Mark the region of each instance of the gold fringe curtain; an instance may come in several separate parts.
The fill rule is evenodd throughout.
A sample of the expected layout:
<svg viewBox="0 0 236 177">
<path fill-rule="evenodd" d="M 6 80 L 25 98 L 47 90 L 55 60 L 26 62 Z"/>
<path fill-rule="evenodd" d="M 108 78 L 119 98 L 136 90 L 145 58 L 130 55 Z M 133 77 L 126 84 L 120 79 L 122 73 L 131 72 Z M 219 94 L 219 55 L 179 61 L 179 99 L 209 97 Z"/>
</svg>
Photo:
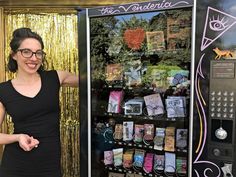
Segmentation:
<svg viewBox="0 0 236 177">
<path fill-rule="evenodd" d="M 42 36 L 45 45 L 46 59 L 48 63 L 47 69 L 66 70 L 76 73 L 78 73 L 79 68 L 78 67 L 79 63 L 78 56 L 78 34 L 77 17 L 76 12 L 59 10 L 50 12 L 50 9 L 44 10 L 46 9 L 9 9 L 4 11 L 5 19 L 5 63 L 7 63 L 7 58 L 9 54 L 10 50 L 9 44 L 11 39 L 12 33 L 16 28 L 23 27 L 28 27 Z M 62 153 L 62 168 L 64 177 L 79 177 L 79 115 L 78 88 L 62 88 L 60 93 L 61 111 L 61 130 Z M 13 128 L 10 117 L 7 118 L 8 132 L 12 132 L 12 128 Z M 6 74 L 6 80 L 10 79 L 15 76 L 8 72 Z"/>
</svg>

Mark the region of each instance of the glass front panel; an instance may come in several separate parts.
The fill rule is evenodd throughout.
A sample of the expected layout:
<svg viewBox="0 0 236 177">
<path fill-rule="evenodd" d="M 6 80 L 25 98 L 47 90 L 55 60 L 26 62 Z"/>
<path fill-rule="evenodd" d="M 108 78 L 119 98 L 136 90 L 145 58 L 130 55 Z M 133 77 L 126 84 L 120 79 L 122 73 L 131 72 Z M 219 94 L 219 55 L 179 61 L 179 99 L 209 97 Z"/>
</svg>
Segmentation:
<svg viewBox="0 0 236 177">
<path fill-rule="evenodd" d="M 180 8 L 170 10 L 111 16 L 95 17 L 90 17 L 90 51 L 91 73 L 91 107 L 92 137 L 91 141 L 92 147 L 92 177 L 155 176 L 188 176 L 188 148 L 190 93 L 191 42 L 192 8 Z"/>
</svg>

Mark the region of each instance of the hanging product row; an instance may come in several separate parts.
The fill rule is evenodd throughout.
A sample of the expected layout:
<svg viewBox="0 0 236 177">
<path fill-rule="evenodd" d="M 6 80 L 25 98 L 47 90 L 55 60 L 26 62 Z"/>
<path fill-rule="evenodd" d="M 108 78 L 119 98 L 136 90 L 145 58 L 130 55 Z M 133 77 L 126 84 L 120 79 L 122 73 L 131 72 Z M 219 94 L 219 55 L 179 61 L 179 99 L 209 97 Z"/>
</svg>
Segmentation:
<svg viewBox="0 0 236 177">
<path fill-rule="evenodd" d="M 143 149 L 128 149 L 124 150 L 124 148 L 116 148 L 118 149 L 107 150 L 109 151 L 104 151 L 104 165 L 105 163 L 107 169 L 111 171 L 125 172 L 130 173 L 134 173 L 134 172 L 141 175 L 145 175 L 151 176 L 155 174 L 161 175 L 163 173 L 172 175 L 176 173 L 180 175 L 185 175 L 187 170 L 186 168 L 187 166 L 187 161 L 185 157 L 178 156 L 177 157 L 175 153 L 166 152 L 162 155 L 149 152 Z"/>
<path fill-rule="evenodd" d="M 152 117 L 155 116 L 162 115 L 167 112 L 167 118 L 169 118 L 186 117 L 187 113 L 186 107 L 187 103 L 186 97 L 184 96 L 168 96 L 165 100 L 165 105 L 164 105 L 160 94 L 158 93 L 147 95 L 143 97 L 136 97 L 129 99 L 126 101 L 124 101 L 124 96 L 125 92 L 123 90 L 119 91 L 110 91 L 107 110 L 108 113 L 120 113 L 118 114 L 124 113 L 124 115 L 143 115 Z"/>
<path fill-rule="evenodd" d="M 105 69 L 105 80 L 109 86 L 110 85 L 116 86 L 118 85 L 132 87 L 138 87 L 142 86 L 157 88 L 161 91 L 164 91 L 170 87 L 170 86 L 185 87 L 189 86 L 190 83 L 188 79 L 189 75 L 189 71 L 176 66 L 160 65 L 156 65 L 151 63 L 147 61 L 142 63 L 141 60 L 133 60 L 124 64 L 118 63 L 112 64 L 108 64 Z"/>
<path fill-rule="evenodd" d="M 107 127 L 102 130 L 101 133 L 103 135 L 105 142 L 114 143 L 121 145 L 142 147 L 162 151 L 168 151 L 172 152 L 176 151 L 183 152 L 187 152 L 187 140 L 188 130 L 186 129 L 177 129 L 174 127 L 168 127 L 164 128 L 158 127 L 155 128 L 154 124 L 136 124 L 135 125 L 133 121 L 124 121 L 123 124 L 115 124 L 115 128 L 113 131 L 113 127 Z"/>
</svg>

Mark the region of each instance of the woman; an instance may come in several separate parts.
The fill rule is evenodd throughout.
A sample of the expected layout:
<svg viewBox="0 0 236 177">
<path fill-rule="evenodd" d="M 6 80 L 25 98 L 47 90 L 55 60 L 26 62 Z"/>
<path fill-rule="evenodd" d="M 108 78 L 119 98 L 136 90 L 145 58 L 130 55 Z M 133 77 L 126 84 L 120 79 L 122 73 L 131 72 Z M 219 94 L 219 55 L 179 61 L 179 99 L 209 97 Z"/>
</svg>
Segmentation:
<svg viewBox="0 0 236 177">
<path fill-rule="evenodd" d="M 60 86 L 67 86 L 78 87 L 78 77 L 74 74 L 64 71 L 57 71 L 53 70 L 49 71 L 44 70 L 45 57 L 44 46 L 42 39 L 37 33 L 33 32 L 28 28 L 18 28 L 13 33 L 13 37 L 10 43 L 11 51 L 9 58 L 8 67 L 11 72 L 16 72 L 15 78 L 6 82 L 0 83 L 0 126 L 7 112 L 12 118 L 14 125 L 14 134 L 8 134 L 0 133 L 0 144 L 4 144 L 5 146 L 1 163 L 0 173 L 0 177 L 61 177 L 60 158 L 60 144 L 59 121 L 60 112 L 59 103 L 59 92 Z"/>
</svg>

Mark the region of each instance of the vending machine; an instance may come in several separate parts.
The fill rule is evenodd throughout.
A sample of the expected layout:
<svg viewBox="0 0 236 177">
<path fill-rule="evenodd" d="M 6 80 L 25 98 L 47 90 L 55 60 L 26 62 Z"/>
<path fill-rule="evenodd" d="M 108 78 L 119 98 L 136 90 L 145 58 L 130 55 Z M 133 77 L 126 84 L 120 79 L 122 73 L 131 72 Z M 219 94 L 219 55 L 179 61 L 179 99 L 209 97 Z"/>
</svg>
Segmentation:
<svg viewBox="0 0 236 177">
<path fill-rule="evenodd" d="M 189 146 L 191 146 L 190 140 L 191 102 L 191 67 L 193 43 L 192 39 L 193 19 L 193 0 L 180 1 L 172 0 L 170 1 L 154 1 L 113 6 L 84 9 L 79 12 L 80 67 L 81 87 L 80 91 L 81 137 L 81 176 L 104 177 L 127 176 L 189 176 L 191 169 Z"/>
<path fill-rule="evenodd" d="M 160 0 L 92 8 L 79 9 L 78 15 L 79 21 L 80 89 L 80 177 L 139 177 L 143 176 L 158 177 L 170 176 L 175 177 L 216 177 L 235 176 L 235 99 L 235 63 L 236 54 L 233 50 L 236 43 L 232 36 L 236 19 L 233 14 L 233 1 L 227 2 L 208 2 L 189 0 L 180 1 L 176 0 Z M 221 10 L 231 5 L 232 12 Z M 227 30 L 231 35 L 224 36 Z"/>
</svg>

